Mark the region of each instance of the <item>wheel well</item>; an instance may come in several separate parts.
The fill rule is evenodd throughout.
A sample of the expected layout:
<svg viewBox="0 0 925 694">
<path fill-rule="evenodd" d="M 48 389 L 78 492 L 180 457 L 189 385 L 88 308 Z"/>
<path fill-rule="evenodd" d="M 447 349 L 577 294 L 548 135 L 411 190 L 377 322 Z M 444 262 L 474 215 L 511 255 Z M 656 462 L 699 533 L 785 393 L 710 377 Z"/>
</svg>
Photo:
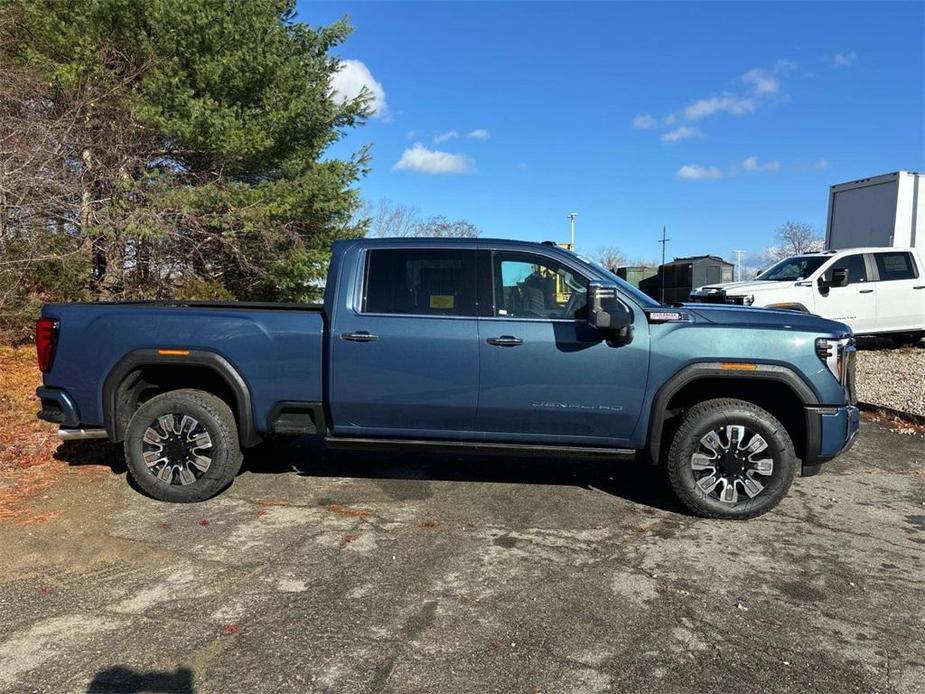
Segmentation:
<svg viewBox="0 0 925 694">
<path fill-rule="evenodd" d="M 173 390 L 185 388 L 193 388 L 210 393 L 224 400 L 232 409 L 243 445 L 244 432 L 241 420 L 242 409 L 244 405 L 233 389 L 219 372 L 207 366 L 166 364 L 145 364 L 134 368 L 128 372 L 115 388 L 114 401 L 115 410 L 111 415 L 117 440 L 121 440 L 131 418 L 140 405 L 157 395 Z"/>
<path fill-rule="evenodd" d="M 684 412 L 698 403 L 715 398 L 736 398 L 752 403 L 766 410 L 781 422 L 793 441 L 795 450 L 802 459 L 807 443 L 806 416 L 803 402 L 793 389 L 784 382 L 770 379 L 743 379 L 716 377 L 702 377 L 687 383 L 669 398 L 664 414 L 665 419 L 661 434 L 660 451 L 667 451 L 672 437 Z"/>
</svg>

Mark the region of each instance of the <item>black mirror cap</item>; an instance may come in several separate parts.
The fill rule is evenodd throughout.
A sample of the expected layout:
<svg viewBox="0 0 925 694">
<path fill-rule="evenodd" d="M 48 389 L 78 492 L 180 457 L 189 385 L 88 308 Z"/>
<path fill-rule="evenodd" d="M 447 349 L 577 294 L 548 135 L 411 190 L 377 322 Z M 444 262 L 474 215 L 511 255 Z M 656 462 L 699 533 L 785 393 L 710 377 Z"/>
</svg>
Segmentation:
<svg viewBox="0 0 925 694">
<path fill-rule="evenodd" d="M 588 323 L 601 331 L 617 331 L 622 330 L 632 325 L 633 319 L 632 311 L 622 302 L 617 297 L 617 285 L 594 281 L 589 283 L 588 294 Z"/>
</svg>

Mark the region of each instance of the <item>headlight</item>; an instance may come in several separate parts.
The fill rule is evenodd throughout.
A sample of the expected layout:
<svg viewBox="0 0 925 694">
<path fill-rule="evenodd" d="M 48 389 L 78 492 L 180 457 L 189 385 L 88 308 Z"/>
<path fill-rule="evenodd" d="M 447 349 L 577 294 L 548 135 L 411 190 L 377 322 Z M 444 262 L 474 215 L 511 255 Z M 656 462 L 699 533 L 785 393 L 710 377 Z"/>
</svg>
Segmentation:
<svg viewBox="0 0 925 694">
<path fill-rule="evenodd" d="M 750 306 L 754 303 L 755 299 L 754 295 L 750 294 L 743 297 L 743 301 L 744 305 Z"/>
<path fill-rule="evenodd" d="M 846 356 L 846 348 L 853 343 L 853 338 L 836 339 L 824 338 L 817 338 L 815 342 L 815 350 L 817 355 L 833 375 L 840 383 L 844 383 Z"/>
</svg>

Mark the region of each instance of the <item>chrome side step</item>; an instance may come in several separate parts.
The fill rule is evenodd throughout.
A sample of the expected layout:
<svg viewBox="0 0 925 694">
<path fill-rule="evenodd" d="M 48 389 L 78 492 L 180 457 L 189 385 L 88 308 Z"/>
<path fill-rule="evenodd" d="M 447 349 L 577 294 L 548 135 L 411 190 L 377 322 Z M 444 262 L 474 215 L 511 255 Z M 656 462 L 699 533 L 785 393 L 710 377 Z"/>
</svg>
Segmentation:
<svg viewBox="0 0 925 694">
<path fill-rule="evenodd" d="M 482 442 L 443 440 L 368 438 L 359 438 L 328 436 L 324 439 L 326 447 L 333 449 L 360 450 L 364 449 L 442 451 L 464 454 L 491 455 L 522 455 L 550 457 L 599 456 L 611 458 L 634 458 L 637 452 L 633 449 L 579 446 L 525 444 L 521 443 Z"/>
<path fill-rule="evenodd" d="M 64 441 L 74 440 L 95 439 L 101 439 L 108 438 L 108 434 L 106 430 L 102 428 L 67 428 L 61 427 L 58 431 L 59 438 Z"/>
</svg>

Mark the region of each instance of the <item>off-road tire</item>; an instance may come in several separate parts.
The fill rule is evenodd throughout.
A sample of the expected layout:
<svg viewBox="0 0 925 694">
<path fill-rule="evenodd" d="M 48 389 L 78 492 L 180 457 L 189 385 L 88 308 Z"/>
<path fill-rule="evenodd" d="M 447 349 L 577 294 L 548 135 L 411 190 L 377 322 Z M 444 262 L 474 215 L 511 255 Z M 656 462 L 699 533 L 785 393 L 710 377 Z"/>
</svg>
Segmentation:
<svg viewBox="0 0 925 694">
<path fill-rule="evenodd" d="M 158 500 L 179 503 L 199 502 L 213 497 L 231 484 L 241 467 L 243 456 L 239 443 L 235 418 L 228 404 L 220 398 L 207 392 L 191 389 L 181 389 L 160 394 L 143 403 L 135 412 L 127 428 L 124 443 L 125 457 L 129 473 L 136 484 L 146 493 Z M 206 471 L 194 482 L 182 485 L 163 481 L 150 471 L 144 459 L 144 438 L 146 430 L 164 414 L 193 416 L 208 433 L 211 439 L 211 463 Z"/>
<path fill-rule="evenodd" d="M 774 508 L 788 492 L 799 465 L 790 436 L 782 424 L 766 410 L 752 403 L 738 399 L 722 398 L 704 401 L 687 410 L 672 440 L 666 462 L 666 471 L 670 485 L 682 504 L 693 513 L 701 517 L 743 520 L 758 516 Z M 735 503 L 724 502 L 697 486 L 691 460 L 699 445 L 701 438 L 709 432 L 728 425 L 743 425 L 763 438 L 767 442 L 774 469 L 760 493 L 753 498 L 741 498 Z"/>
</svg>

